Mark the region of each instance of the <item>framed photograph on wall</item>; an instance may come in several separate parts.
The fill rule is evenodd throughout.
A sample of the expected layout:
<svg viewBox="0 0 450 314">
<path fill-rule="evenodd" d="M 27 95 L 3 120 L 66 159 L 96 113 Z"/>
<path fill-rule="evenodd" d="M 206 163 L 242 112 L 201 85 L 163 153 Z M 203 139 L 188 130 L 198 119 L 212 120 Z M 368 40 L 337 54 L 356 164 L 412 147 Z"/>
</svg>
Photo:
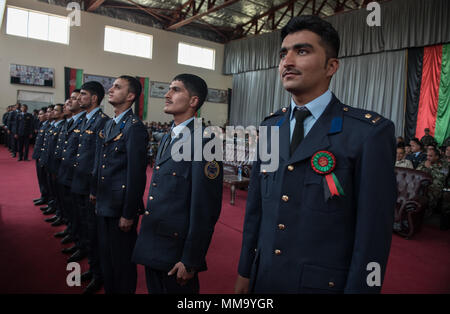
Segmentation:
<svg viewBox="0 0 450 314">
<path fill-rule="evenodd" d="M 17 84 L 50 87 L 54 87 L 54 68 L 49 68 L 34 66 L 24 65 L 10 64 L 10 84 Z"/>
<path fill-rule="evenodd" d="M 170 84 L 161 82 L 152 81 L 151 83 L 150 92 L 150 97 L 160 98 L 164 98 L 164 96 L 167 92 L 169 89 Z"/>
</svg>

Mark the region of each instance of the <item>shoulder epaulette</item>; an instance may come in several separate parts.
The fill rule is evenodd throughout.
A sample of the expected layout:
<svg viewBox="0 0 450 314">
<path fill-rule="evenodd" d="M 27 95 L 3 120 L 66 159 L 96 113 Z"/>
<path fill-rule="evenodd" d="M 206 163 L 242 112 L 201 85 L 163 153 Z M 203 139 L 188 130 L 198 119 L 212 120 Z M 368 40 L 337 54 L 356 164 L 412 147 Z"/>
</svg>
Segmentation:
<svg viewBox="0 0 450 314">
<path fill-rule="evenodd" d="M 273 113 L 270 113 L 270 115 L 266 117 L 265 117 L 263 121 L 265 121 L 271 118 L 272 118 L 282 115 L 288 111 L 288 108 L 286 107 L 284 107 L 280 109 Z"/>
<path fill-rule="evenodd" d="M 344 105 L 342 109 L 345 113 L 345 115 L 359 120 L 364 121 L 372 125 L 376 125 L 378 124 L 385 119 L 385 118 L 380 115 L 377 113 L 372 111 L 368 111 L 363 109 L 355 108 L 348 106 Z"/>
</svg>

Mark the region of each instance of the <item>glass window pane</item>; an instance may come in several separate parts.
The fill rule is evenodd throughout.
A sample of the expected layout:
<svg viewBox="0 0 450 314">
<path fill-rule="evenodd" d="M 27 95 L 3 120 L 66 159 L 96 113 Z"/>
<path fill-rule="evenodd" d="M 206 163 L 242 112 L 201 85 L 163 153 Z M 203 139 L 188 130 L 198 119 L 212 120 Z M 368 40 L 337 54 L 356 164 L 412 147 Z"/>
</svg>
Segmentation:
<svg viewBox="0 0 450 314">
<path fill-rule="evenodd" d="M 151 58 L 152 54 L 152 36 L 114 28 L 109 27 L 105 27 L 105 35 L 104 50 L 118 53 L 142 57 Z"/>
<path fill-rule="evenodd" d="M 54 16 L 49 16 L 49 41 L 51 41 L 65 44 L 69 44 L 68 36 L 69 34 L 69 22 L 67 18 L 58 17 Z"/>
<path fill-rule="evenodd" d="M 27 37 L 28 14 L 28 11 L 18 9 L 14 8 L 8 7 L 7 12 L 7 20 L 6 33 L 10 35 L 13 35 Z"/>
<path fill-rule="evenodd" d="M 48 15 L 43 14 L 34 12 L 29 12 L 28 34 L 28 38 L 32 38 L 44 40 L 48 40 Z"/>
<path fill-rule="evenodd" d="M 105 28 L 105 37 L 104 48 L 106 51 L 117 52 L 115 53 L 120 53 L 120 30 L 114 28 L 106 27 Z"/>
<path fill-rule="evenodd" d="M 178 63 L 188 65 L 209 69 L 213 70 L 215 66 L 215 50 L 186 44 L 182 43 L 179 43 L 178 50 Z"/>
</svg>

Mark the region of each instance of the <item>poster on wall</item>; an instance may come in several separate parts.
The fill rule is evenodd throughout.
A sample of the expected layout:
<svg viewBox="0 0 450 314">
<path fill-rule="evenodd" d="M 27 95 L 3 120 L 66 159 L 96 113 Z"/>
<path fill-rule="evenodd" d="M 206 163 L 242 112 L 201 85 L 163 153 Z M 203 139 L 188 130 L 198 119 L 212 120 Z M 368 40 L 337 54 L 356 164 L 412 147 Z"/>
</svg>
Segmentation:
<svg viewBox="0 0 450 314">
<path fill-rule="evenodd" d="M 169 89 L 170 84 L 161 82 L 152 81 L 151 84 L 151 88 L 150 97 L 160 98 L 164 98 L 165 95 Z"/>
<path fill-rule="evenodd" d="M 209 89 L 208 88 L 208 93 L 206 101 L 210 102 L 219 103 L 227 103 L 228 101 L 228 92 L 227 90 Z"/>
<path fill-rule="evenodd" d="M 98 75 L 84 74 L 83 77 L 83 82 L 94 81 L 101 83 L 105 90 L 105 94 L 109 92 L 107 91 L 112 87 L 114 82 L 116 79 L 116 77 L 110 77 Z"/>
<path fill-rule="evenodd" d="M 10 83 L 13 84 L 31 85 L 36 86 L 53 87 L 54 77 L 54 72 L 55 72 L 53 68 L 48 68 L 36 66 L 22 65 L 14 64 L 10 64 Z"/>
</svg>

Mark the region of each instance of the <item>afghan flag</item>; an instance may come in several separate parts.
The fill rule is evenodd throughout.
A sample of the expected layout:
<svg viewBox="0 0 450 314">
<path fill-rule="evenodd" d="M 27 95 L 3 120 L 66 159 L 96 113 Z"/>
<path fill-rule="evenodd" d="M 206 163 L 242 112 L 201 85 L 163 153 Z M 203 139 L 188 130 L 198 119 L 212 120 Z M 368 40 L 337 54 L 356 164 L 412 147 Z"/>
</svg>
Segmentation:
<svg viewBox="0 0 450 314">
<path fill-rule="evenodd" d="M 73 91 L 73 90 L 78 89 L 82 86 L 83 82 L 83 70 L 81 69 L 77 69 L 65 67 L 64 69 L 65 73 L 65 99 L 68 99 Z"/>
<path fill-rule="evenodd" d="M 405 125 L 405 136 L 409 139 L 416 137 L 420 139 L 424 136 L 424 129 L 429 127 L 431 136 L 432 134 L 440 146 L 446 138 L 450 137 L 450 44 L 449 44 L 408 49 L 408 71 L 407 94 Z"/>
<path fill-rule="evenodd" d="M 147 116 L 148 108 L 148 100 L 149 82 L 149 78 L 137 77 L 137 78 L 141 84 L 142 88 L 142 91 L 139 99 L 135 103 L 135 114 L 138 115 L 141 120 L 146 120 Z"/>
</svg>

